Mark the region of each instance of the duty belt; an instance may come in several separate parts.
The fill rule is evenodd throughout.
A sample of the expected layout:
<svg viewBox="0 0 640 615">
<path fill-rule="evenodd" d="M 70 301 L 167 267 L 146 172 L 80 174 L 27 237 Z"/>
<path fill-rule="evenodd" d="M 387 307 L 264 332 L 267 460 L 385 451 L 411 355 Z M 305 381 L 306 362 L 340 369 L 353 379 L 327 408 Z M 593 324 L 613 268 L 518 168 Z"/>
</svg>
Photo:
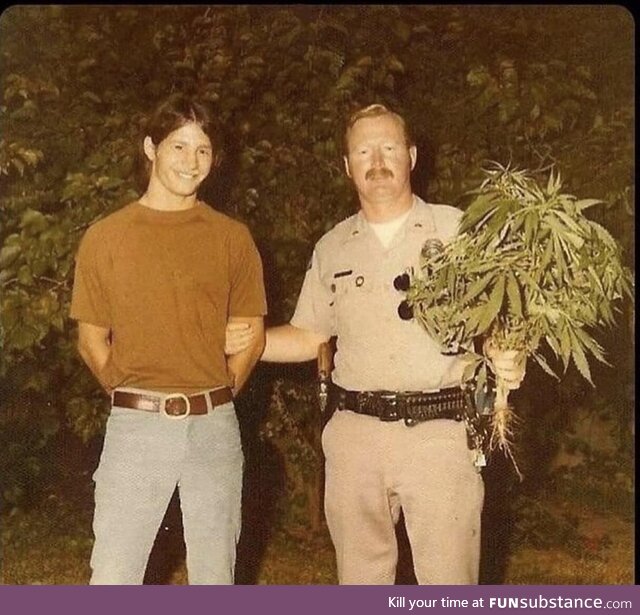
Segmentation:
<svg viewBox="0 0 640 615">
<path fill-rule="evenodd" d="M 357 391 L 350 391 L 331 383 L 329 390 L 329 398 L 328 403 L 329 409 L 350 410 L 357 413 L 376 417 L 383 421 L 393 421 L 404 420 L 406 425 L 411 426 L 419 422 L 436 419 L 464 420 L 468 407 L 468 394 L 461 387 L 454 387 L 432 392 Z"/>
</svg>

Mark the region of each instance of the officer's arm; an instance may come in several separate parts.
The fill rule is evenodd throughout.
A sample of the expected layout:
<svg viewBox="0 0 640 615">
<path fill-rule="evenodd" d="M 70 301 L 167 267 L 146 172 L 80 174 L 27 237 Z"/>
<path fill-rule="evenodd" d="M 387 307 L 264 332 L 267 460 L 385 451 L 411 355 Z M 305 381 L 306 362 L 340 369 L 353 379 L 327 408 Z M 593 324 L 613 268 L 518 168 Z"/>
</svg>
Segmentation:
<svg viewBox="0 0 640 615">
<path fill-rule="evenodd" d="M 294 326 L 289 323 L 278 327 L 268 328 L 266 336 L 266 347 L 261 360 L 271 362 L 301 362 L 316 359 L 319 345 L 329 340 L 328 336 Z"/>
<path fill-rule="evenodd" d="M 107 363 L 111 353 L 110 333 L 110 329 L 79 321 L 78 326 L 78 342 L 77 346 L 79 354 L 103 387 L 110 393 L 110 388 L 104 381 L 102 377 L 104 368 Z"/>
<path fill-rule="evenodd" d="M 235 396 L 245 383 L 254 367 L 261 355 L 264 348 L 265 340 L 263 316 L 256 317 L 230 317 L 229 323 L 244 323 L 250 326 L 253 334 L 252 338 L 248 341 L 247 347 L 227 358 L 227 362 L 228 370 L 233 378 L 233 391 Z"/>
</svg>

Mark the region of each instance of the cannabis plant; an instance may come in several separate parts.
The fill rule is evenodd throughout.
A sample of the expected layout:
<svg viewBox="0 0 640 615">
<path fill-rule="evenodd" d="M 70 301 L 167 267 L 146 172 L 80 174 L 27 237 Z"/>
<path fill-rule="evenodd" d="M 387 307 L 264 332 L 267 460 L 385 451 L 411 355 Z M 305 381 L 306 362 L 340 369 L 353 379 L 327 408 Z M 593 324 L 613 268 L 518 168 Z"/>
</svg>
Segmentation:
<svg viewBox="0 0 640 615">
<path fill-rule="evenodd" d="M 624 297 L 633 297 L 632 273 L 622 264 L 620 247 L 606 229 L 585 217 L 584 210 L 601 202 L 595 199 L 580 199 L 562 192 L 560 175 L 551 171 L 545 186 L 538 183 L 528 171 L 505 168 L 494 162 L 480 188 L 471 192 L 473 199 L 462 218 L 458 236 L 442 250 L 428 250 L 422 257 L 419 271 L 412 272 L 404 306 L 442 346 L 444 352 L 464 352 L 471 363 L 464 377 L 471 378 L 475 373 L 480 388 L 486 384 L 489 360 L 472 351 L 474 339 L 485 338 L 485 343 L 502 350 L 515 350 L 533 358 L 548 374 L 559 377 L 543 353 L 549 349 L 566 370 L 572 361 L 583 377 L 593 384 L 588 361 L 589 355 L 606 364 L 603 349 L 593 336 L 597 328 L 614 326 L 614 315 Z M 508 389 L 498 378 L 490 449 L 498 445 L 509 452 L 512 413 L 507 404 Z"/>
</svg>

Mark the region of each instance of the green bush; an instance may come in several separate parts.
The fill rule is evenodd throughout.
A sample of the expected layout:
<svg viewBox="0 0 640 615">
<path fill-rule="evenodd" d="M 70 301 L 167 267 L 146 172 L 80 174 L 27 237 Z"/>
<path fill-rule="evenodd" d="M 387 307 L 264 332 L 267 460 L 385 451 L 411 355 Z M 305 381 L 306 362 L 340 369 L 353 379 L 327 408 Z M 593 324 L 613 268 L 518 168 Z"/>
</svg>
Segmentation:
<svg viewBox="0 0 640 615">
<path fill-rule="evenodd" d="M 53 407 L 58 423 L 88 437 L 101 431 L 105 411 L 97 385 L 77 361 L 68 314 L 75 249 L 86 226 L 136 197 L 132 165 L 142 117 L 159 98 L 176 89 L 207 98 L 223 121 L 228 137 L 227 159 L 213 187 L 204 197 L 225 212 L 247 221 L 265 257 L 272 323 L 290 318 L 314 241 L 354 209 L 354 199 L 342 168 L 340 141 L 345 115 L 355 106 L 381 100 L 403 112 L 414 127 L 420 156 L 414 179 L 417 192 L 432 201 L 454 203 L 477 179 L 486 158 L 533 169 L 556 163 L 572 191 L 606 201 L 598 218 L 627 248 L 628 263 L 633 262 L 633 21 L 623 8 L 612 6 L 504 7 L 390 6 L 168 6 L 12 6 L 1 17 L 2 81 L 0 160 L 0 263 L 2 346 L 0 369 L 2 391 L 27 391 L 30 379 L 41 378 L 40 397 Z M 38 435 L 32 439 L 15 427 L 17 418 L 3 419 L 3 437 L 26 449 L 21 458 L 37 456 Z M 275 444 L 288 452 L 297 445 L 286 436 Z M 306 452 L 286 453 L 292 467 Z M 316 408 L 302 403 L 297 413 L 316 413 Z M 3 393 L 3 414 L 13 407 Z M 15 464 L 3 461 L 10 475 Z"/>
</svg>

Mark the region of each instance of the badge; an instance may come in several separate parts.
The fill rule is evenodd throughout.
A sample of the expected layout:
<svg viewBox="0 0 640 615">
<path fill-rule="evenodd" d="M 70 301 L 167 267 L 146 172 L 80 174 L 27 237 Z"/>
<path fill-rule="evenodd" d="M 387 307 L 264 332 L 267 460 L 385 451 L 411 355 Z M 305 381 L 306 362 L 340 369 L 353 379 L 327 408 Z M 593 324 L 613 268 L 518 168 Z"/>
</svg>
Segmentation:
<svg viewBox="0 0 640 615">
<path fill-rule="evenodd" d="M 440 239 L 436 238 L 428 238 L 424 243 L 421 252 L 422 257 L 428 259 L 433 257 L 444 251 L 444 244 Z"/>
</svg>

